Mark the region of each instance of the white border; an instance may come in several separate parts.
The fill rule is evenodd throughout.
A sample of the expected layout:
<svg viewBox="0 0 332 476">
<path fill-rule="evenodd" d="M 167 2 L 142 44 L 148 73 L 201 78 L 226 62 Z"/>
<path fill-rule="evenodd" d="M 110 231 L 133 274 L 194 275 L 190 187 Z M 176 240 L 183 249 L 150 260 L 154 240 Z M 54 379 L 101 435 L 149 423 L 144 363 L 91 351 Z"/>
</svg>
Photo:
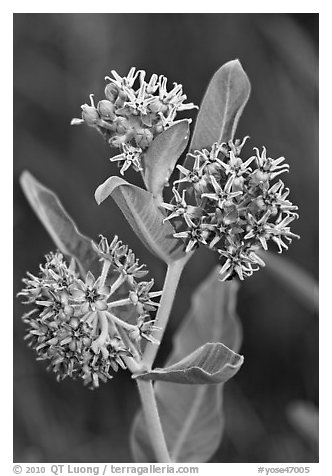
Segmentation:
<svg viewBox="0 0 332 476">
<path fill-rule="evenodd" d="M 130 2 L 113 2 L 100 0 L 96 6 L 98 10 L 91 9 L 96 2 L 82 2 L 58 1 L 47 4 L 34 1 L 13 1 L 1 6 L 0 24 L 1 28 L 1 111 L 0 115 L 1 125 L 1 208 L 2 214 L 1 295 L 4 308 L 1 317 L 3 323 L 1 344 L 3 360 L 2 364 L 1 423 L 2 434 L 0 466 L 6 468 L 4 474 L 12 474 L 12 338 L 12 297 L 12 221 L 13 211 L 10 197 L 12 197 L 12 97 L 10 93 L 13 84 L 12 43 L 13 32 L 12 23 L 13 12 L 46 13 L 96 13 L 100 12 L 115 13 L 173 12 L 178 13 L 204 12 L 221 13 L 320 13 L 320 201 L 320 297 L 321 309 L 320 342 L 320 463 L 312 466 L 311 474 L 328 475 L 332 468 L 331 459 L 331 359 L 328 351 L 331 345 L 331 322 L 332 316 L 329 298 L 331 294 L 331 279 L 327 274 L 329 269 L 331 253 L 330 249 L 331 243 L 330 226 L 332 201 L 328 194 L 331 188 L 332 166 L 332 151 L 329 143 L 331 136 L 332 123 L 331 116 L 331 91 L 332 79 L 331 70 L 332 20 L 327 1 L 280 1 L 271 3 L 254 1 L 220 2 L 197 2 L 196 6 L 192 1 L 168 1 L 163 5 L 159 2 L 144 1 Z M 200 474 L 219 474 L 221 470 L 223 475 L 257 474 L 258 464 L 224 464 L 220 465 L 208 464 L 208 472 L 203 468 Z M 267 467 L 286 466 L 285 464 L 275 465 L 271 464 Z"/>
</svg>

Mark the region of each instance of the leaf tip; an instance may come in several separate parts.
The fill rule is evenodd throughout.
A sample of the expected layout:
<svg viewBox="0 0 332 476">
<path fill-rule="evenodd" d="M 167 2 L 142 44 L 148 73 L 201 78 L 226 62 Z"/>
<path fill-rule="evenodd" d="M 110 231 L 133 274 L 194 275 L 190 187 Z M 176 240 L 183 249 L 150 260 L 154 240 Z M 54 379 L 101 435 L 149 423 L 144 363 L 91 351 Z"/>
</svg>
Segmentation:
<svg viewBox="0 0 332 476">
<path fill-rule="evenodd" d="M 243 68 L 242 67 L 242 66 L 241 62 L 239 58 L 234 58 L 236 59 L 231 60 L 224 64 L 231 66 L 235 66 Z"/>
<path fill-rule="evenodd" d="M 97 204 L 100 205 L 102 202 L 103 201 L 101 196 L 101 192 L 100 187 L 102 186 L 98 186 L 96 190 L 95 189 L 94 197 Z"/>
<path fill-rule="evenodd" d="M 23 170 L 19 178 L 19 182 L 22 189 L 28 200 L 30 201 L 36 190 L 36 189 L 40 189 L 43 188 L 41 184 L 37 180 L 28 170 Z"/>
<path fill-rule="evenodd" d="M 22 187 L 27 181 L 31 180 L 32 176 L 32 174 L 27 170 L 23 170 L 21 174 L 20 173 L 19 182 L 20 183 Z"/>
<path fill-rule="evenodd" d="M 238 368 L 238 369 L 243 365 L 244 361 L 244 356 L 240 354 L 236 354 L 235 361 L 233 364 L 229 364 L 234 368 Z"/>
</svg>

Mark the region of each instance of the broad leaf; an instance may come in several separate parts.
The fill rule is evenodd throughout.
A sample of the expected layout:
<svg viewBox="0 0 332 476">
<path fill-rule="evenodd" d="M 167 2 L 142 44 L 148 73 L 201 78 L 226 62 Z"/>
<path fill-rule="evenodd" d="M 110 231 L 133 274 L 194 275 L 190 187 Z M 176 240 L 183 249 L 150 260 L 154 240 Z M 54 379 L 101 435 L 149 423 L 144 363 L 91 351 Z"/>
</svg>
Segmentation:
<svg viewBox="0 0 332 476">
<path fill-rule="evenodd" d="M 178 362 L 168 367 L 158 369 L 158 368 L 140 375 L 134 376 L 143 380 L 156 380 L 173 382 L 181 384 L 209 384 L 224 383 L 236 374 L 243 362 L 243 357 L 234 352 L 222 343 L 207 343 L 202 346 Z"/>
<path fill-rule="evenodd" d="M 287 415 L 290 422 L 297 431 L 306 439 L 307 439 L 309 444 L 318 444 L 319 440 L 319 412 L 317 407 L 311 402 L 298 400 L 289 402 L 287 409 Z"/>
<path fill-rule="evenodd" d="M 222 407 L 223 399 L 223 384 L 215 385 L 183 385 L 167 382 L 156 382 L 155 387 L 160 416 L 167 444 L 173 461 L 180 462 L 207 462 L 219 446 L 224 426 L 224 420 Z M 170 366 L 177 362 L 207 342 L 221 342 L 238 352 L 241 340 L 241 328 L 236 315 L 236 294 L 238 286 L 235 282 L 220 283 L 217 279 L 219 268 L 218 266 L 194 293 L 190 310 L 176 334 L 173 343 L 173 352 L 165 365 Z M 131 436 L 131 446 L 136 462 L 153 462 L 153 452 L 149 444 L 149 440 L 142 411 L 140 411 L 135 418 Z"/>
<path fill-rule="evenodd" d="M 213 76 L 209 84 L 200 106 L 189 150 L 191 151 L 198 150 L 205 148 L 210 149 L 214 142 L 226 142 L 234 138 L 235 133 L 239 119 L 249 98 L 251 89 L 250 82 L 248 77 L 243 69 L 239 60 L 232 60 L 220 67 Z M 183 165 L 189 170 L 192 170 L 194 162 L 192 158 L 188 155 Z M 183 183 L 179 183 L 178 189 L 180 193 L 187 186 Z"/>
<path fill-rule="evenodd" d="M 162 202 L 162 192 L 164 187 L 168 184 L 168 180 L 173 171 L 175 164 L 186 147 L 189 139 L 189 120 L 182 120 L 177 122 L 160 134 L 154 139 L 144 155 L 144 180 L 147 188 L 152 194 L 159 204 Z"/>
<path fill-rule="evenodd" d="M 164 216 L 157 206 L 152 194 L 145 190 L 133 185 L 118 177 L 114 176 L 109 178 L 96 189 L 95 198 L 98 204 L 102 202 L 111 195 L 121 210 L 128 222 L 134 231 L 148 249 L 168 264 L 169 263 L 185 256 L 184 247 L 182 241 L 173 237 L 174 230 L 172 226 L 168 221 L 163 223 Z"/>
<path fill-rule="evenodd" d="M 203 148 L 210 147 L 215 142 L 219 141 L 226 142 L 233 138 L 240 117 L 250 94 L 250 82 L 238 59 L 226 63 L 214 74 L 209 84 L 201 105 L 197 118 L 190 148 L 190 150 L 199 150 Z"/>
<path fill-rule="evenodd" d="M 53 192 L 43 185 L 28 171 L 24 171 L 21 175 L 20 179 L 20 183 L 28 201 L 42 223 L 50 235 L 58 249 L 64 254 L 75 258 L 83 275 L 90 269 L 94 274 L 100 269 L 100 265 L 98 256 L 92 247 L 90 239 L 80 233 L 75 223 L 63 207 L 59 199 Z"/>
<path fill-rule="evenodd" d="M 315 280 L 309 273 L 299 266 L 285 257 L 268 252 L 259 251 L 259 253 L 266 264 L 265 270 L 268 272 L 283 285 L 292 292 L 292 295 L 298 299 L 300 303 L 307 307 L 311 311 L 318 312 L 319 306 L 319 295 L 318 284 Z"/>
</svg>

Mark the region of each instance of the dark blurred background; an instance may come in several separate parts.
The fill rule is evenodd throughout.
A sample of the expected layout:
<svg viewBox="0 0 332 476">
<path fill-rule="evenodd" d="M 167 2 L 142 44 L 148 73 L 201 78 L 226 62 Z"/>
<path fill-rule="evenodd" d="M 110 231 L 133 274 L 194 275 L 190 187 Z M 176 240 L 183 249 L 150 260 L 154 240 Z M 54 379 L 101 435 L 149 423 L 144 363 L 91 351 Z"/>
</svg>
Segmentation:
<svg viewBox="0 0 332 476">
<path fill-rule="evenodd" d="M 14 293 L 19 292 L 26 269 L 36 273 L 44 255 L 55 247 L 25 200 L 18 183 L 19 174 L 26 168 L 46 185 L 55 191 L 84 234 L 96 239 L 99 233 L 111 236 L 116 233 L 133 248 L 142 261 L 148 265 L 159 289 L 162 285 L 165 267 L 142 246 L 111 199 L 98 208 L 93 197 L 95 187 L 109 176 L 118 173 L 116 165 L 109 163 L 110 151 L 96 131 L 86 127 L 69 127 L 71 117 L 80 117 L 80 105 L 88 101 L 88 93 L 94 93 L 97 100 L 103 98 L 104 78 L 113 69 L 125 76 L 131 66 L 168 76 L 170 82 L 182 82 L 189 101 L 199 104 L 211 75 L 226 61 L 239 58 L 252 83 L 252 95 L 240 121 L 237 137 L 250 135 L 251 139 L 244 150 L 250 157 L 253 146 L 266 145 L 271 157 L 285 155 L 292 171 L 284 178 L 294 203 L 299 205 L 300 217 L 292 229 L 303 237 L 291 246 L 287 256 L 318 280 L 318 14 L 154 14 L 14 14 Z M 315 462 L 318 457 L 317 437 L 314 424 L 318 399 L 318 315 L 294 296 L 284 283 L 275 281 L 265 269 L 244 282 L 239 293 L 238 311 L 243 325 L 244 337 L 241 351 L 245 356 L 245 365 L 233 380 L 226 385 L 225 409 L 226 427 L 222 443 L 211 462 Z M 23 341 L 24 327 L 20 319 L 25 308 L 14 300 L 14 461 L 19 462 L 132 462 L 127 438 L 133 416 L 139 404 L 138 396 L 128 373 L 121 372 L 108 384 L 93 392 L 70 380 L 59 384 Z M 172 334 L 188 308 L 192 292 L 215 264 L 217 256 L 204 250 L 197 252 L 186 268 L 181 283 L 181 295 L 177 295 L 170 324 L 157 361 L 161 364 L 170 348 Z M 140 177 L 133 173 L 125 177 L 140 185 Z"/>
</svg>

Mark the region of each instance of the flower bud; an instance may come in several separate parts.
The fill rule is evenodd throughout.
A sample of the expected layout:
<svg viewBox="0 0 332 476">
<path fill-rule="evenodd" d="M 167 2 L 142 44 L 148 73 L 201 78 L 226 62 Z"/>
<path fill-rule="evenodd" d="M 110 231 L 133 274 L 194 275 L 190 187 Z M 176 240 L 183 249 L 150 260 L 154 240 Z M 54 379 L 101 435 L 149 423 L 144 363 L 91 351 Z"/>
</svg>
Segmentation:
<svg viewBox="0 0 332 476">
<path fill-rule="evenodd" d="M 92 343 L 92 339 L 88 337 L 84 337 L 82 340 L 83 345 L 86 347 L 90 347 Z"/>
<path fill-rule="evenodd" d="M 115 102 L 115 104 L 116 108 L 120 108 L 124 105 L 128 98 L 126 94 L 122 91 L 119 91 L 118 97 L 117 98 Z"/>
<path fill-rule="evenodd" d="M 127 119 L 123 117 L 119 116 L 121 117 L 117 116 L 113 123 L 115 129 L 114 130 L 119 134 L 124 134 L 130 127 L 130 125 Z"/>
<path fill-rule="evenodd" d="M 133 304 L 135 305 L 137 304 L 139 300 L 136 292 L 132 291 L 129 292 L 129 297 Z"/>
<path fill-rule="evenodd" d="M 234 192 L 238 191 L 242 191 L 244 186 L 244 177 L 242 176 L 238 177 L 235 177 L 232 186 L 232 191 Z"/>
<path fill-rule="evenodd" d="M 249 210 L 251 214 L 255 215 L 266 209 L 266 206 L 262 197 L 260 196 L 250 202 L 252 203 L 250 203 L 248 206 L 248 212 Z"/>
<path fill-rule="evenodd" d="M 110 83 L 106 85 L 104 93 L 105 93 L 105 97 L 111 102 L 114 103 L 116 100 L 118 96 L 119 92 L 118 88 L 114 83 Z"/>
<path fill-rule="evenodd" d="M 207 163 L 204 170 L 206 174 L 216 176 L 214 177 L 219 177 L 221 172 L 223 172 L 219 169 L 221 168 L 219 164 L 216 162 L 212 162 L 214 163 Z"/>
<path fill-rule="evenodd" d="M 63 310 L 66 317 L 71 317 L 74 313 L 74 309 L 73 307 L 69 305 L 65 305 Z"/>
<path fill-rule="evenodd" d="M 109 142 L 110 146 L 116 148 L 120 148 L 121 145 L 127 142 L 127 135 L 116 135 L 111 138 L 110 138 L 108 142 Z"/>
<path fill-rule="evenodd" d="M 163 103 L 159 98 L 154 99 L 156 100 L 151 101 L 148 107 L 149 110 L 154 113 L 159 113 L 159 112 L 163 113 L 167 112 L 168 108 L 168 106 Z"/>
<path fill-rule="evenodd" d="M 74 352 L 75 351 L 77 346 L 75 341 L 73 340 L 72 339 L 68 346 L 70 350 Z"/>
<path fill-rule="evenodd" d="M 115 119 L 114 108 L 114 104 L 108 100 L 102 100 L 98 102 L 97 108 L 99 113 L 102 119 L 111 120 Z"/>
<path fill-rule="evenodd" d="M 134 137 L 135 137 L 136 144 L 143 149 L 147 148 L 151 143 L 153 139 L 153 135 L 151 131 L 147 128 L 143 129 L 144 128 L 137 130 Z"/>
<path fill-rule="evenodd" d="M 159 124 L 154 127 L 154 131 L 155 135 L 157 135 L 163 132 L 164 130 L 164 129 L 163 125 Z"/>
<path fill-rule="evenodd" d="M 256 169 L 252 174 L 250 180 L 250 185 L 259 185 L 259 184 L 268 182 L 269 178 L 269 174 L 268 172 L 264 172 L 261 170 Z"/>
<path fill-rule="evenodd" d="M 131 331 L 130 332 L 129 334 L 131 339 L 135 341 L 139 341 L 141 337 L 140 334 L 138 327 L 137 327 Z"/>
<path fill-rule="evenodd" d="M 138 302 L 136 305 L 136 309 L 139 315 L 143 315 L 145 311 L 144 306 L 141 302 Z"/>
<path fill-rule="evenodd" d="M 85 122 L 86 124 L 90 126 L 94 126 L 99 122 L 100 118 L 99 114 L 96 108 L 92 106 L 89 106 L 86 104 L 82 106 L 82 118 Z"/>
</svg>

